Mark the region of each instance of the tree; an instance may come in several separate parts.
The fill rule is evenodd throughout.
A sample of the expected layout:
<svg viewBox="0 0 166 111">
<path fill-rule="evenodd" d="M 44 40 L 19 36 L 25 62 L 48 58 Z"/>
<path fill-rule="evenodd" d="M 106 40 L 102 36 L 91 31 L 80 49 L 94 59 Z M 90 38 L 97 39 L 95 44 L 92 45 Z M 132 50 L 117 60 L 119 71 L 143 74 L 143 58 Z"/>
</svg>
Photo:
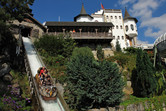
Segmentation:
<svg viewBox="0 0 166 111">
<path fill-rule="evenodd" d="M 119 52 L 121 51 L 121 49 L 118 39 L 116 42 L 116 51 Z"/>
<path fill-rule="evenodd" d="M 67 102 L 69 103 L 71 109 L 75 109 L 83 111 L 92 108 L 104 107 L 119 104 L 123 95 L 122 90 L 123 86 L 123 82 L 121 76 L 120 72 L 119 74 L 119 69 L 115 63 L 109 62 L 104 60 L 99 62 L 93 59 L 92 57 L 85 54 L 77 54 L 76 56 L 72 56 L 69 63 L 67 65 L 67 72 L 66 70 L 67 78 L 67 82 L 66 93 L 68 96 Z"/>
<path fill-rule="evenodd" d="M 154 75 L 155 73 L 155 71 L 151 62 L 150 61 L 150 60 L 146 52 L 143 52 L 142 49 L 140 49 L 137 51 L 136 68 L 137 69 L 133 70 L 132 76 L 131 80 L 132 78 L 132 86 L 134 91 L 134 95 L 140 97 L 149 97 L 155 94 L 156 89 L 157 85 L 157 83 Z"/>
<path fill-rule="evenodd" d="M 97 48 L 97 58 L 100 60 L 104 58 L 104 51 L 102 49 L 101 45 L 98 45 Z"/>
<path fill-rule="evenodd" d="M 45 35 L 43 36 L 34 43 L 36 47 L 40 50 L 40 49 L 44 49 L 45 51 L 49 53 L 50 56 L 54 56 L 61 55 L 65 57 L 69 57 L 71 55 L 74 48 L 76 44 L 74 40 L 70 38 L 68 38 L 64 39 L 63 35 L 57 35 L 59 36 L 51 35 Z"/>
<path fill-rule="evenodd" d="M 30 9 L 28 5 L 32 5 L 34 1 L 35 0 L 1 0 L 0 3 L 0 20 L 5 22 L 11 20 L 17 20 L 21 22 L 24 18 L 24 14 L 27 13 L 31 13 L 32 10 Z"/>
</svg>

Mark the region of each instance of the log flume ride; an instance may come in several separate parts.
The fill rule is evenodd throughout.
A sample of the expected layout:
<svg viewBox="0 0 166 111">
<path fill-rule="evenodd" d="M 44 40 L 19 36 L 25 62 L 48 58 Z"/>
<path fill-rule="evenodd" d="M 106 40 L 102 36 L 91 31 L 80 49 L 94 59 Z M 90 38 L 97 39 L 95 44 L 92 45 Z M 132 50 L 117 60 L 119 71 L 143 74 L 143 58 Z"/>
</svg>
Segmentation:
<svg viewBox="0 0 166 111">
<path fill-rule="evenodd" d="M 40 67 L 38 70 L 36 75 L 35 76 L 36 81 L 38 85 L 39 92 L 43 99 L 43 100 L 47 101 L 52 100 L 56 100 L 58 91 L 57 90 L 55 85 L 51 77 L 48 73 L 47 69 L 43 67 Z"/>
</svg>

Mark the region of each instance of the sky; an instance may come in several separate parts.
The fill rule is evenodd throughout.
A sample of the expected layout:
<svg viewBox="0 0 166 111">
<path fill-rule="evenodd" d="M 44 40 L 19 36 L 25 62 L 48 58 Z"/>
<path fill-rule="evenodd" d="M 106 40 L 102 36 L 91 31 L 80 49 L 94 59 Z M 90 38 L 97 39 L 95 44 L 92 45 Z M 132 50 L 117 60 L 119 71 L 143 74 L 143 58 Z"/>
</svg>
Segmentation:
<svg viewBox="0 0 166 111">
<path fill-rule="evenodd" d="M 82 3 L 83 1 L 85 9 L 88 14 L 91 14 L 101 9 L 101 3 L 102 3 L 105 9 L 121 9 L 122 11 L 123 16 L 124 16 L 125 8 L 126 7 L 130 15 L 131 16 L 137 18 L 138 20 L 137 26 L 138 30 L 138 38 L 137 43 L 140 44 L 153 44 L 157 37 L 158 37 L 165 33 L 166 33 L 166 0 L 35 0 L 34 4 L 30 7 L 32 10 L 33 15 L 34 13 L 34 18 L 38 20 L 40 23 L 44 23 L 46 21 L 59 21 L 60 18 L 60 21 L 74 21 L 74 17 L 78 15 L 79 14 L 81 9 Z"/>
</svg>

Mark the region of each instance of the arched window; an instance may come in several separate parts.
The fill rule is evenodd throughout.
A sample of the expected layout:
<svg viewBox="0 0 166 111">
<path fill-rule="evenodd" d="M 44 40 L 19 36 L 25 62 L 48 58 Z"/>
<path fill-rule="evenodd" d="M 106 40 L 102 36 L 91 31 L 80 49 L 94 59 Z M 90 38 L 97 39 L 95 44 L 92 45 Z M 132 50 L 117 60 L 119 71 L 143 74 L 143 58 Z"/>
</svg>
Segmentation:
<svg viewBox="0 0 166 111">
<path fill-rule="evenodd" d="M 117 16 L 115 16 L 115 19 L 117 19 Z"/>
<path fill-rule="evenodd" d="M 131 29 L 133 32 L 134 28 L 133 24 L 129 25 L 131 26 Z"/>
<path fill-rule="evenodd" d="M 122 25 L 120 27 L 122 30 Z"/>
<path fill-rule="evenodd" d="M 111 16 L 111 19 L 113 19 L 113 16 Z"/>
<path fill-rule="evenodd" d="M 125 26 L 126 32 L 128 31 L 128 25 Z"/>
<path fill-rule="evenodd" d="M 119 19 L 121 19 L 121 16 L 119 16 Z"/>
<path fill-rule="evenodd" d="M 122 36 L 122 40 L 124 40 L 124 36 Z"/>
<path fill-rule="evenodd" d="M 116 25 L 116 29 L 118 29 L 118 25 Z"/>
<path fill-rule="evenodd" d="M 119 39 L 120 39 L 119 35 L 118 38 Z"/>
</svg>

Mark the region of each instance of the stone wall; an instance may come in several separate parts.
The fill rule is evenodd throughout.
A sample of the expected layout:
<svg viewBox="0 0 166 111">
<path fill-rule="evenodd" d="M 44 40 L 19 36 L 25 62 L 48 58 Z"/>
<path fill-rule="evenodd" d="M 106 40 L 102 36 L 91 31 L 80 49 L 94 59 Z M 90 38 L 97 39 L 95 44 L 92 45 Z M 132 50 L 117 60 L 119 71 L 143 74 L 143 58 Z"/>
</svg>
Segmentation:
<svg viewBox="0 0 166 111">
<path fill-rule="evenodd" d="M 146 111 L 144 110 L 152 111 L 150 110 L 159 111 L 157 110 L 162 111 L 166 111 L 166 106 L 164 102 L 162 105 L 164 107 L 159 108 L 161 109 L 156 109 L 154 105 L 153 104 L 149 105 L 148 102 L 143 103 L 145 104 L 141 103 L 137 104 L 131 104 L 125 107 L 125 106 L 110 107 L 106 108 L 94 109 L 87 110 L 90 111 Z"/>
<path fill-rule="evenodd" d="M 16 20 L 15 21 L 14 20 L 12 24 L 19 26 L 19 24 L 23 25 L 27 27 L 31 28 L 31 36 L 34 37 L 41 37 L 42 36 L 44 32 L 42 28 L 41 28 L 36 24 L 29 22 L 22 21 L 21 23 Z M 14 35 L 17 39 L 19 36 L 18 32 L 15 32 Z M 14 29 L 17 30 L 19 29 Z"/>
</svg>

